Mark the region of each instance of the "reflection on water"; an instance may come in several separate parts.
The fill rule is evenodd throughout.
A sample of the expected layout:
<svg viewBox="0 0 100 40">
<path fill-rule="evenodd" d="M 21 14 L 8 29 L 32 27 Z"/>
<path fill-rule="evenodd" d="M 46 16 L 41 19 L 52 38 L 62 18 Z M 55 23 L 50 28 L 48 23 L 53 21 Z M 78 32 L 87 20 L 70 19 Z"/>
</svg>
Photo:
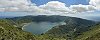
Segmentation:
<svg viewBox="0 0 100 40">
<path fill-rule="evenodd" d="M 22 28 L 24 29 L 22 30 L 30 32 L 34 34 L 40 34 L 44 33 L 53 27 L 57 25 L 64 25 L 66 23 L 62 22 L 58 22 L 54 23 L 48 22 L 34 22 L 30 23 Z"/>
</svg>

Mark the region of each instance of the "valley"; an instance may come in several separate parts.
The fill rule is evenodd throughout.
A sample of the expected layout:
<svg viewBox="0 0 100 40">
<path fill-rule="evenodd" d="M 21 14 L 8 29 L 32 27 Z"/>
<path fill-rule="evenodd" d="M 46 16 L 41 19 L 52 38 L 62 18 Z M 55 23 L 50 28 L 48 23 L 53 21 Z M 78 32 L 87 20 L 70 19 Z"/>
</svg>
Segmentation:
<svg viewBox="0 0 100 40">
<path fill-rule="evenodd" d="M 94 28 L 99 27 L 100 27 L 100 26 L 96 26 L 100 24 L 99 22 L 97 22 L 89 20 L 79 18 L 66 16 L 57 16 L 59 15 L 48 16 L 44 15 L 34 16 L 29 15 L 29 16 L 18 17 L 8 18 L 0 19 L 1 20 L 5 20 L 3 21 L 4 22 L 0 21 L 1 23 L 6 22 L 12 26 L 13 27 L 19 29 L 17 30 L 21 30 L 27 33 L 28 33 L 28 32 L 32 34 L 31 36 L 34 36 L 34 40 L 84 40 L 88 39 L 83 37 L 87 36 L 85 37 L 89 37 L 91 36 L 92 37 L 92 35 L 86 36 L 88 35 L 84 33 L 91 32 L 93 32 L 90 30 L 94 30 L 93 33 L 96 29 Z M 7 24 L 3 24 L 4 25 L 8 25 Z M 99 33 L 95 34 L 95 35 L 99 35 L 97 34 Z M 96 37 L 93 36 L 95 39 Z M 0 26 L 2 26 L 2 24 L 1 25 Z M 10 28 L 9 26 L 8 28 Z M 11 30 L 13 30 L 12 28 Z M 18 36 L 17 34 L 16 36 Z M 81 39 L 80 37 L 81 35 Z M 6 36 L 5 38 L 7 38 Z M 88 38 L 90 39 L 92 38 Z"/>
<path fill-rule="evenodd" d="M 0 40 L 100 40 L 100 0 L 0 0 Z"/>
</svg>

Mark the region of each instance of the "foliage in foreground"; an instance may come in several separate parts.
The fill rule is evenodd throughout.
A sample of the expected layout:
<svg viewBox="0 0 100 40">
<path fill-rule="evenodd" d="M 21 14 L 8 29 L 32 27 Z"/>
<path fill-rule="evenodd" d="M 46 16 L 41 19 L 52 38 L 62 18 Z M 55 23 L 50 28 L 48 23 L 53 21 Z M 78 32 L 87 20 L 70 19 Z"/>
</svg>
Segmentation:
<svg viewBox="0 0 100 40">
<path fill-rule="evenodd" d="M 6 20 L 0 20 L 0 40 L 30 40 L 28 39 L 33 40 L 35 40 L 34 36 L 30 33 L 25 32 L 20 29 L 13 26 Z"/>
</svg>

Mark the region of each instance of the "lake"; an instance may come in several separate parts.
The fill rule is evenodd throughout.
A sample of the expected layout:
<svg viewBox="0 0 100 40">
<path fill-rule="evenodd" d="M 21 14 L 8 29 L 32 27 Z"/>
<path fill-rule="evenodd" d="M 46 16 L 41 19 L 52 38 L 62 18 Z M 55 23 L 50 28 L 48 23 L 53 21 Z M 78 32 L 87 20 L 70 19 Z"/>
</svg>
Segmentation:
<svg viewBox="0 0 100 40">
<path fill-rule="evenodd" d="M 46 32 L 52 28 L 53 27 L 59 25 L 65 25 L 67 23 L 63 22 L 53 22 L 55 23 L 49 22 L 32 22 L 30 23 L 22 28 L 24 29 L 22 30 L 33 33 L 34 34 L 41 34 Z"/>
</svg>

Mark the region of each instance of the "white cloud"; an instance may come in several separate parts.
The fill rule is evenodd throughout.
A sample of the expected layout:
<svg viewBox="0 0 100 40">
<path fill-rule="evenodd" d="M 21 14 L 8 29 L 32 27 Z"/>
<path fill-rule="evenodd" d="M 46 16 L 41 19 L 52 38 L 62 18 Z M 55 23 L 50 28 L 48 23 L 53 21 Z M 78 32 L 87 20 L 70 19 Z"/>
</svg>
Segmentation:
<svg viewBox="0 0 100 40">
<path fill-rule="evenodd" d="M 85 12 L 95 10 L 95 7 L 91 5 L 72 5 L 69 7 L 66 6 L 66 4 L 58 1 L 51 1 L 46 4 L 42 5 L 38 6 L 40 7 L 36 6 L 36 4 L 30 2 L 30 0 L 0 0 L 0 12 L 4 12 L 6 11 L 10 12 L 8 11 L 12 12 L 16 11 L 21 12 L 29 12 L 39 14 L 52 14 L 56 15 L 63 14 L 74 13 L 81 12 Z M 91 1 L 90 4 L 92 4 Z"/>
<path fill-rule="evenodd" d="M 71 13 L 84 12 L 91 11 L 95 10 L 95 7 L 91 5 L 79 5 L 81 4 L 77 5 L 72 5 L 69 7 L 65 6 L 67 5 L 63 3 L 58 1 L 53 1 L 49 2 L 46 4 L 40 6 L 40 8 L 44 8 L 43 9 L 52 11 L 62 13 Z"/>
<path fill-rule="evenodd" d="M 0 0 L 0 12 L 28 12 L 32 14 L 41 14 L 46 13 L 44 14 L 50 13 L 54 13 L 48 10 L 45 10 L 38 7 L 33 3 L 30 2 L 30 0 Z"/>
<path fill-rule="evenodd" d="M 39 6 L 41 7 L 45 6 L 43 7 L 47 7 L 50 8 L 48 7 L 55 8 L 65 8 L 66 6 L 65 5 L 67 4 L 57 1 L 51 1 L 46 4 Z"/>
<path fill-rule="evenodd" d="M 26 11 L 33 10 L 30 8 L 35 7 L 36 7 L 34 3 L 33 5 L 30 1 L 26 0 L 0 0 L 0 9 L 6 11 Z"/>
<path fill-rule="evenodd" d="M 5 10 L 5 8 L 0 8 L 0 12 L 4 12 Z"/>
<path fill-rule="evenodd" d="M 96 6 L 97 9 L 100 10 L 100 0 L 90 0 L 89 4 L 90 2 L 90 5 Z"/>
<path fill-rule="evenodd" d="M 38 6 L 43 9 L 48 10 L 55 12 L 62 13 L 69 13 L 71 11 L 67 6 L 66 8 L 66 4 L 58 1 L 51 1 L 46 4 Z"/>
<path fill-rule="evenodd" d="M 90 5 L 84 5 L 80 4 L 78 5 L 71 5 L 69 8 L 74 11 L 79 12 L 81 12 L 92 11 L 96 9 L 94 6 Z"/>
<path fill-rule="evenodd" d="M 24 5 L 31 5 L 29 4 L 31 3 L 26 0 L 0 0 L 0 6 L 13 6 Z"/>
</svg>

